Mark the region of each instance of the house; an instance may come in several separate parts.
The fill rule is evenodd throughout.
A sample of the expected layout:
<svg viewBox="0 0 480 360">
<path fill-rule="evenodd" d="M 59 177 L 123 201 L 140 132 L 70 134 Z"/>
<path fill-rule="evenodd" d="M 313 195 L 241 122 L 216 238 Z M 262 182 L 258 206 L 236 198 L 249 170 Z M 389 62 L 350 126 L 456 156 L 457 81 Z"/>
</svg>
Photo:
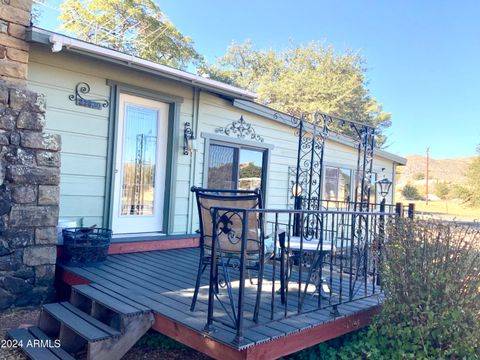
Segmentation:
<svg viewBox="0 0 480 360">
<path fill-rule="evenodd" d="M 255 102 L 255 94 L 233 86 L 131 56 L 41 29 L 29 27 L 31 1 L 26 0 L 2 4 L 0 33 L 1 59 L 0 76 L 10 84 L 0 83 L 0 178 L 2 182 L 0 189 L 0 309 L 53 300 L 53 279 L 56 270 L 59 282 L 68 285 L 68 301 L 43 306 L 38 328 L 14 330 L 8 334 L 13 338 L 45 340 L 59 337 L 62 347 L 73 353 L 86 344 L 90 358 L 113 359 L 121 357 L 150 327 L 216 358 L 272 358 L 281 356 L 367 325 L 382 299 L 375 267 L 358 282 L 350 261 L 350 271 L 335 270 L 331 261 L 329 277 L 331 290 L 328 302 L 308 294 L 304 304 L 288 304 L 277 296 L 276 281 L 285 277 L 275 272 L 275 262 L 267 269 L 271 282 L 266 279 L 260 313 L 261 323 L 254 323 L 240 312 L 234 317 L 235 323 L 245 320 L 248 329 L 236 324 L 235 330 L 221 322 L 214 332 L 205 330 L 213 279 L 204 285 L 195 312 L 189 309 L 198 261 L 198 217 L 190 187 L 195 186 L 229 188 L 261 188 L 267 209 L 292 209 L 300 188 L 293 175 L 297 164 L 298 128 L 289 116 Z M 354 197 L 359 159 L 357 142 L 347 137 L 332 134 L 325 142 L 321 194 L 330 202 L 348 203 Z M 63 251 L 56 232 L 57 225 L 106 227 L 114 230 L 109 259 L 103 266 L 81 268 L 55 265 L 57 253 Z M 327 223 L 338 233 L 348 232 L 352 257 L 358 232 L 344 217 L 372 226 L 375 237 L 381 233 L 384 213 L 361 214 L 344 212 Z M 387 177 L 394 181 L 396 166 L 406 163 L 404 158 L 375 148 L 372 166 L 373 180 Z M 251 297 L 257 290 L 234 278 L 237 288 L 232 293 L 249 313 L 252 308 Z M 302 280 L 301 272 L 294 281 L 307 292 L 310 279 Z M 71 358 L 60 349 L 50 349 L 58 357 Z M 369 201 L 375 203 L 382 199 L 374 190 Z M 287 279 L 282 294 L 289 300 Z M 322 281 L 321 265 L 315 292 Z M 387 202 L 393 202 L 393 189 L 387 196 Z"/>
<path fill-rule="evenodd" d="M 30 50 L 28 88 L 47 95 L 46 130 L 62 136 L 60 196 L 60 221 L 73 220 L 84 226 L 94 225 L 113 228 L 116 243 L 142 239 L 146 240 L 193 237 L 198 226 L 193 197 L 189 190 L 193 186 L 224 188 L 261 186 L 265 196 L 266 208 L 283 208 L 292 203 L 289 171 L 296 165 L 297 137 L 286 113 L 280 120 L 277 111 L 255 102 L 255 94 L 223 83 L 191 74 L 41 29 L 34 28 L 29 32 Z M 346 138 L 331 136 L 325 148 L 324 196 L 332 200 L 344 200 L 353 193 L 353 181 L 357 158 L 356 143 Z M 405 164 L 405 159 L 382 150 L 376 150 L 373 172 L 394 180 L 396 164 Z M 184 134 L 191 132 L 194 139 L 186 145 L 194 148 L 184 150 Z M 253 178 L 241 169 L 250 165 L 256 174 Z M 392 202 L 393 190 L 386 201 Z M 96 106 L 92 106 L 88 99 L 94 99 Z M 240 132 L 248 129 L 246 137 Z"/>
</svg>

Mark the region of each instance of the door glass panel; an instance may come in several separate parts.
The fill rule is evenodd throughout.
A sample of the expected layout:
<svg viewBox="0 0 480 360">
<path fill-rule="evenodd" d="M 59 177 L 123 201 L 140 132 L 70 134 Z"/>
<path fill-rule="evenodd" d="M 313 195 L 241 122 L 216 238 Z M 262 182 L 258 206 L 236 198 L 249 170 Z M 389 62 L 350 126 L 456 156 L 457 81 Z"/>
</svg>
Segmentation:
<svg viewBox="0 0 480 360">
<path fill-rule="evenodd" d="M 262 181 L 263 151 L 258 151 L 247 149 L 240 149 L 239 164 L 239 184 L 238 188 L 244 190 L 253 190 L 257 188 L 261 189 Z"/>
<path fill-rule="evenodd" d="M 235 159 L 235 149 L 231 147 L 216 145 L 211 144 L 209 148 L 209 158 L 208 181 L 208 188 L 215 189 L 235 189 L 236 185 L 236 174 L 234 165 Z"/>
<path fill-rule="evenodd" d="M 154 215 L 155 183 L 155 169 L 157 161 L 156 157 L 157 149 L 157 129 L 158 111 L 151 109 L 131 105 L 127 105 L 125 110 L 124 131 L 123 157 L 122 170 L 122 187 L 121 206 L 120 211 L 122 216 L 135 215 Z"/>
</svg>

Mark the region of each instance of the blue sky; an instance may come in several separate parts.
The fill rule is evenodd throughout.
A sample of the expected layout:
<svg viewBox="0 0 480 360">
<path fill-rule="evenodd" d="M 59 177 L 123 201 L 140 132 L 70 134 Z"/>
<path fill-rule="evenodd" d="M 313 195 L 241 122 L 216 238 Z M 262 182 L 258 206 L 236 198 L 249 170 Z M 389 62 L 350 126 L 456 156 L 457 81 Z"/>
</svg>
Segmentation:
<svg viewBox="0 0 480 360">
<path fill-rule="evenodd" d="M 369 88 L 373 96 L 384 105 L 384 110 L 393 113 L 393 125 L 388 131 L 388 150 L 401 155 L 424 153 L 428 145 L 431 149 L 431 156 L 435 158 L 446 158 L 475 155 L 475 146 L 480 143 L 480 22 L 480 1 L 444 1 L 440 0 L 406 1 L 381 1 L 359 0 L 328 1 L 302 0 L 290 1 L 268 0 L 235 2 L 215 0 L 165 0 L 157 2 L 174 24 L 185 34 L 193 37 L 196 49 L 211 61 L 223 54 L 231 41 L 242 42 L 247 38 L 252 40 L 256 47 L 282 49 L 291 41 L 305 43 L 311 40 L 317 40 L 332 44 L 339 52 L 348 49 L 358 50 L 367 59 Z M 59 25 L 55 18 L 59 14 L 46 8 L 40 26 L 53 30 Z M 61 1 L 47 0 L 48 6 L 57 7 Z"/>
</svg>

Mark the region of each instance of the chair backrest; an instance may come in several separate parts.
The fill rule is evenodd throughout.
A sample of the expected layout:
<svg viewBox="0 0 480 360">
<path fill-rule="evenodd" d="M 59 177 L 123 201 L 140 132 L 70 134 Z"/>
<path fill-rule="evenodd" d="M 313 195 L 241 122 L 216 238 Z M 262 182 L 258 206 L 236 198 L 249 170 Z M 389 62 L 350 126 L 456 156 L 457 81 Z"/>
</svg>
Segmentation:
<svg viewBox="0 0 480 360">
<path fill-rule="evenodd" d="M 262 209 L 262 199 L 259 190 L 215 190 L 192 187 L 192 190 L 196 195 L 199 216 L 200 220 L 201 242 L 201 246 L 208 248 L 212 248 L 213 230 L 213 222 L 211 208 L 216 207 L 246 209 Z M 218 215 L 218 237 L 220 246 L 222 251 L 228 253 L 237 253 L 241 252 L 241 243 L 243 231 L 243 213 L 239 212 L 223 210 L 219 210 Z M 263 251 L 263 216 L 257 212 L 248 212 L 247 247 L 247 252 L 251 253 Z"/>
</svg>

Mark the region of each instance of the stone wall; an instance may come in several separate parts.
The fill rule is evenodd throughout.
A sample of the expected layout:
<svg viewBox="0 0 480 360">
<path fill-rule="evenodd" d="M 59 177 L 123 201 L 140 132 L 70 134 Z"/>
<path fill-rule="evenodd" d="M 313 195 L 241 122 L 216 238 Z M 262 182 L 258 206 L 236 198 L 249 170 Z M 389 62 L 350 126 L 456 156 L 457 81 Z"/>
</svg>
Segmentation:
<svg viewBox="0 0 480 360">
<path fill-rule="evenodd" d="M 30 25 L 32 0 L 0 0 L 0 78 L 11 83 L 24 83 L 27 77 L 28 63 L 28 55 L 29 45 L 24 41 L 26 28 Z"/>
<path fill-rule="evenodd" d="M 30 24 L 32 0 L 0 0 L 0 310 L 18 306 L 32 305 L 53 299 L 56 252 L 56 226 L 58 222 L 59 189 L 60 173 L 60 139 L 58 135 L 50 135 L 43 132 L 45 124 L 45 100 L 43 96 L 27 90 L 28 54 L 29 46 L 25 39 L 26 29 Z"/>
<path fill-rule="evenodd" d="M 15 306 L 31 305 L 52 299 L 54 293 L 53 284 L 56 256 L 56 226 L 58 222 L 59 188 L 60 174 L 60 136 L 43 133 L 45 123 L 45 100 L 43 96 L 19 87 L 0 83 L 0 301 L 0 310 Z"/>
</svg>

